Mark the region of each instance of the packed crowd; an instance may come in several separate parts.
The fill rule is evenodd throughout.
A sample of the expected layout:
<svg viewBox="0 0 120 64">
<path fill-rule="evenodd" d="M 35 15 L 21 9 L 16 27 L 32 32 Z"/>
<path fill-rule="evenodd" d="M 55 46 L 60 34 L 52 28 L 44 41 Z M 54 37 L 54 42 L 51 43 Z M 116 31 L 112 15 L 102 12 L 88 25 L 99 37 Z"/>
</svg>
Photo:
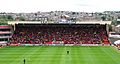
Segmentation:
<svg viewBox="0 0 120 64">
<path fill-rule="evenodd" d="M 102 44 L 100 43 L 105 42 L 107 41 L 108 43 L 107 31 L 106 33 L 105 26 L 101 25 L 94 25 L 96 26 L 90 25 L 85 25 L 81 26 L 83 25 L 71 26 L 73 25 L 60 26 L 54 25 L 56 26 L 52 25 L 48 25 L 43 26 L 19 26 L 21 27 L 17 26 L 15 31 L 11 39 L 10 38 L 10 43 L 14 43 L 27 44 L 61 44 L 59 43 L 66 44 Z"/>
</svg>

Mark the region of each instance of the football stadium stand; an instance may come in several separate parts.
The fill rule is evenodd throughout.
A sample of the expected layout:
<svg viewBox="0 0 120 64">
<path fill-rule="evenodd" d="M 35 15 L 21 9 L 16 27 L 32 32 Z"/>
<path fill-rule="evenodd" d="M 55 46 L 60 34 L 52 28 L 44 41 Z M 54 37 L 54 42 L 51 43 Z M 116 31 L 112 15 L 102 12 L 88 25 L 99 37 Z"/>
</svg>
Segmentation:
<svg viewBox="0 0 120 64">
<path fill-rule="evenodd" d="M 77 24 L 76 23 L 70 24 L 59 23 L 57 24 L 51 23 L 47 24 L 43 24 L 39 23 L 41 24 L 34 23 L 36 24 L 25 23 L 21 24 L 23 23 L 19 23 L 14 25 L 15 29 L 13 30 L 15 30 L 13 36 L 12 34 L 12 38 L 10 38 L 10 43 L 13 44 L 19 44 L 17 43 L 22 44 L 75 44 L 73 45 L 82 44 L 110 44 L 109 40 L 108 39 L 107 29 L 106 28 L 107 24 L 101 24 L 97 23 L 93 24 L 89 23 L 85 24 L 79 24 L 81 23 Z"/>
<path fill-rule="evenodd" d="M 12 31 L 12 27 L 8 25 L 0 25 L 0 46 L 5 45 L 8 43 L 9 39 L 10 37 L 11 39 Z"/>
</svg>

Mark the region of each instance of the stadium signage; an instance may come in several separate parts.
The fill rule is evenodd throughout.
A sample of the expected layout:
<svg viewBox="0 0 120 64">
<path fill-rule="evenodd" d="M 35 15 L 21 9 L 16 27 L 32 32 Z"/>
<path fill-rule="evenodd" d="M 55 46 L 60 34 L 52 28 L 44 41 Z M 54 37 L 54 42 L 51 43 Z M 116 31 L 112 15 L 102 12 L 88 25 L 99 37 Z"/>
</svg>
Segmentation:
<svg viewBox="0 0 120 64">
<path fill-rule="evenodd" d="M 62 20 L 58 21 L 58 23 L 63 24 L 71 24 L 76 23 L 76 22 L 65 20 Z"/>
</svg>

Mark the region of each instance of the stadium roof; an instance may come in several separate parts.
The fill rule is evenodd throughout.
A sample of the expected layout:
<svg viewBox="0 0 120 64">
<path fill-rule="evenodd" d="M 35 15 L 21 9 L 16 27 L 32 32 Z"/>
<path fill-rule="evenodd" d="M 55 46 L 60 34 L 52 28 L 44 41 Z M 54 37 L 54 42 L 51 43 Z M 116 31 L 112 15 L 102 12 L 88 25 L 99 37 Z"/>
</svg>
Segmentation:
<svg viewBox="0 0 120 64">
<path fill-rule="evenodd" d="M 53 21 L 45 21 L 44 23 L 41 21 L 8 21 L 9 26 L 10 25 L 19 24 L 65 24 L 63 23 L 57 23 Z M 75 21 L 77 22 L 65 23 L 66 24 L 111 24 L 111 21 Z"/>
<path fill-rule="evenodd" d="M 82 21 L 80 22 L 76 22 L 76 24 L 111 24 L 111 21 Z"/>
</svg>

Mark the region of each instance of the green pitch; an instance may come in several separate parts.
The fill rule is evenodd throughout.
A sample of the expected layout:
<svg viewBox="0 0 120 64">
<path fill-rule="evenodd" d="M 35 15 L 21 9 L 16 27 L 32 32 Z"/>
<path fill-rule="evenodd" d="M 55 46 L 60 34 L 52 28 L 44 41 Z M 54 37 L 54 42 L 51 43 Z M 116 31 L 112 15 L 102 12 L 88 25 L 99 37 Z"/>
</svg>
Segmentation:
<svg viewBox="0 0 120 64">
<path fill-rule="evenodd" d="M 90 46 L 92 47 L 86 46 L 74 46 L 70 47 L 66 46 L 38 46 L 39 47 L 35 46 L 32 47 L 26 46 L 23 47 L 21 46 L 17 47 L 8 47 L 0 48 L 0 64 L 23 64 L 23 59 L 26 59 L 26 64 L 120 64 L 120 51 L 116 50 L 114 47 L 106 46 Z M 69 50 L 70 52 L 68 56 L 66 50 Z"/>
</svg>

